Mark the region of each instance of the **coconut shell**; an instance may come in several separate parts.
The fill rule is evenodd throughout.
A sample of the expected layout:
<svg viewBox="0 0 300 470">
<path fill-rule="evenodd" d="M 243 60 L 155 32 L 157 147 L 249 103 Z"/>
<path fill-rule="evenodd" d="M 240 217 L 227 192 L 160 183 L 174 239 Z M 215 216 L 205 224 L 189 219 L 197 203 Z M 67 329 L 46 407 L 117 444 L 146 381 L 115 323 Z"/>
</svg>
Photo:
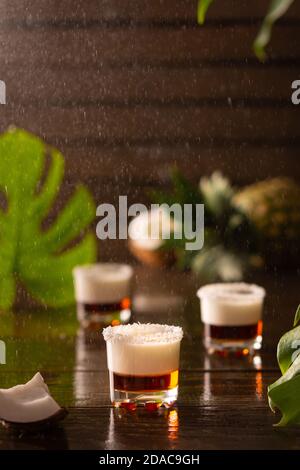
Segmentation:
<svg viewBox="0 0 300 470">
<path fill-rule="evenodd" d="M 45 419 L 33 422 L 25 423 L 20 423 L 1 420 L 0 421 L 3 427 L 7 430 L 11 432 L 33 433 L 47 430 L 54 427 L 67 416 L 68 412 L 66 408 L 62 408 L 51 416 Z"/>
</svg>

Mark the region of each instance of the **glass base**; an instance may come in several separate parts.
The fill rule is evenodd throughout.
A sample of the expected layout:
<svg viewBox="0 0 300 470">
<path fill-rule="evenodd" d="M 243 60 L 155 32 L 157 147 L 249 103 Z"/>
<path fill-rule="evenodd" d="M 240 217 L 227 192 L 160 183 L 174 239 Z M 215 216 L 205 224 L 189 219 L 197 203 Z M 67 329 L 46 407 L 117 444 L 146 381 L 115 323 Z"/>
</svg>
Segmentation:
<svg viewBox="0 0 300 470">
<path fill-rule="evenodd" d="M 98 331 L 110 325 L 114 326 L 122 324 L 128 323 L 131 317 L 131 308 L 126 308 L 122 309 L 108 312 L 104 310 L 98 309 L 96 305 L 96 307 L 77 303 L 77 317 L 80 324 L 83 328 L 92 331 Z"/>
<path fill-rule="evenodd" d="M 150 391 L 136 392 L 115 390 L 115 389 L 111 391 L 111 401 L 114 407 L 121 407 L 133 410 L 138 406 L 142 406 L 149 409 L 157 409 L 162 406 L 169 408 L 176 403 L 178 395 L 178 386 L 171 389 L 159 391 Z"/>
<path fill-rule="evenodd" d="M 216 339 L 209 337 L 204 337 L 204 345 L 207 350 L 209 354 L 220 353 L 225 355 L 228 354 L 235 354 L 241 356 L 246 356 L 250 354 L 255 354 L 255 352 L 261 349 L 262 345 L 262 337 L 260 335 L 252 339 L 242 340 L 236 340 Z"/>
</svg>

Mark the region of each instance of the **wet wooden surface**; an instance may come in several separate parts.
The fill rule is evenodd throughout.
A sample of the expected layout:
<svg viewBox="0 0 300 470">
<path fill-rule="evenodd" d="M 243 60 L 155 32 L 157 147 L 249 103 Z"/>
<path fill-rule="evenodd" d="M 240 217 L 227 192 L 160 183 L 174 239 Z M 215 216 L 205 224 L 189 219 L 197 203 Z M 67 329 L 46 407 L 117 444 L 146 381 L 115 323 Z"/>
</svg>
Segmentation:
<svg viewBox="0 0 300 470">
<path fill-rule="evenodd" d="M 199 306 L 195 295 L 199 282 L 189 274 L 181 274 L 174 271 L 153 271 L 138 267 L 137 274 L 134 320 L 174 323 L 182 325 L 185 333 L 181 357 L 180 390 L 177 408 L 152 413 L 141 410 L 133 413 L 112 409 L 109 402 L 108 375 L 106 367 L 106 355 L 104 342 L 100 336 L 97 344 L 89 344 L 77 325 L 75 310 L 56 312 L 35 311 L 30 313 L 24 309 L 16 313 L 0 315 L 0 335 L 7 345 L 7 365 L 0 365 L 0 387 L 8 387 L 28 380 L 39 370 L 49 385 L 52 393 L 60 404 L 69 408 L 69 415 L 61 427 L 45 434 L 41 433 L 32 436 L 12 435 L 0 429 L 0 449 L 9 449 L 162 449 L 300 449 L 300 429 L 274 429 L 273 424 L 279 420 L 268 408 L 266 387 L 280 376 L 276 361 L 276 345 L 282 333 L 291 328 L 294 312 L 299 302 L 299 273 L 272 273 L 256 275 L 254 280 L 267 288 L 268 295 L 264 313 L 264 346 L 262 352 L 253 359 L 222 358 L 206 355 L 202 345 L 202 328 L 199 316 Z"/>
</svg>

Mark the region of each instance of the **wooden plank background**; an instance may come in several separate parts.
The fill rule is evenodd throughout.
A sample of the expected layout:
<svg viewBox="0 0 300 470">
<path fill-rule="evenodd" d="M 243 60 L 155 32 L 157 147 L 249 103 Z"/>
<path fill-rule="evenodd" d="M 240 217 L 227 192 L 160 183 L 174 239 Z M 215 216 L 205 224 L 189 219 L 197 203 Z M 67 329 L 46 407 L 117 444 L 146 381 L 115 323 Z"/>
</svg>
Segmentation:
<svg viewBox="0 0 300 470">
<path fill-rule="evenodd" d="M 177 164 L 195 183 L 201 175 L 221 168 L 238 186 L 271 176 L 283 175 L 292 176 L 300 182 L 299 147 L 300 143 L 299 108 L 291 104 L 291 81 L 300 78 L 300 3 L 296 2 L 285 17 L 276 26 L 268 52 L 269 60 L 264 64 L 259 63 L 252 53 L 252 43 L 268 5 L 268 0 L 217 0 L 209 11 L 206 24 L 201 28 L 196 22 L 196 0 L 43 0 L 3 0 L 0 4 L 0 78 L 7 84 L 7 104 L 0 107 L 0 131 L 13 124 L 36 133 L 61 149 L 66 157 L 66 179 L 62 193 L 67 196 L 79 181 L 86 183 L 93 192 L 97 203 L 116 201 L 119 194 L 129 194 L 131 200 L 146 200 L 145 188 L 168 184 L 170 166 Z"/>
</svg>

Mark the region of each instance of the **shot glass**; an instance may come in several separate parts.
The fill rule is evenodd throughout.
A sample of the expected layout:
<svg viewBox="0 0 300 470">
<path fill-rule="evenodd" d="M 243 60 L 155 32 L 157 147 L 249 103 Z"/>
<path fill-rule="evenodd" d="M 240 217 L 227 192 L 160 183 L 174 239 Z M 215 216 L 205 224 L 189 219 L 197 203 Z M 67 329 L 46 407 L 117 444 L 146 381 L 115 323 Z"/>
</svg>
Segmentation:
<svg viewBox="0 0 300 470">
<path fill-rule="evenodd" d="M 123 407 L 133 409 L 138 405 L 158 408 L 162 405 L 169 407 L 176 402 L 178 394 L 179 362 L 180 354 L 180 345 L 183 334 L 182 327 L 156 324 L 145 324 L 135 323 L 128 325 L 122 325 L 114 327 L 108 327 L 103 330 L 103 334 L 107 348 L 107 360 L 110 383 L 110 397 L 112 404 L 116 407 Z"/>
<path fill-rule="evenodd" d="M 263 303 L 265 295 L 265 290 L 261 287 L 255 285 L 243 283 L 221 283 L 206 285 L 198 290 L 197 295 L 199 297 L 201 306 L 201 318 L 204 325 L 204 344 L 207 350 L 211 353 L 216 352 L 236 352 L 246 355 L 260 349 L 262 344 L 262 335 L 263 323 L 262 319 Z"/>
<path fill-rule="evenodd" d="M 128 322 L 131 316 L 131 295 L 133 274 L 133 270 L 129 265 L 112 263 L 98 263 L 95 264 L 74 267 L 73 274 L 76 300 L 77 304 L 77 316 L 80 323 L 83 328 L 91 330 L 97 330 L 103 326 L 112 325 L 116 325 Z"/>
</svg>

